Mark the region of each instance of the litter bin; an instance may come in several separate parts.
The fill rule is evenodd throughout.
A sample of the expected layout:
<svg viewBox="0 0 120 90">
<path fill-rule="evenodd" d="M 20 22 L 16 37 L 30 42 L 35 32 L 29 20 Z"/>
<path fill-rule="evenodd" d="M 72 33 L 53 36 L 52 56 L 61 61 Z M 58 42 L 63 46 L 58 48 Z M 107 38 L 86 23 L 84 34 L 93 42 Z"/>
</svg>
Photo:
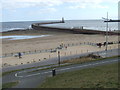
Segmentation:
<svg viewBox="0 0 120 90">
<path fill-rule="evenodd" d="M 52 71 L 52 76 L 55 76 L 56 74 L 56 72 L 54 68 Z"/>
</svg>

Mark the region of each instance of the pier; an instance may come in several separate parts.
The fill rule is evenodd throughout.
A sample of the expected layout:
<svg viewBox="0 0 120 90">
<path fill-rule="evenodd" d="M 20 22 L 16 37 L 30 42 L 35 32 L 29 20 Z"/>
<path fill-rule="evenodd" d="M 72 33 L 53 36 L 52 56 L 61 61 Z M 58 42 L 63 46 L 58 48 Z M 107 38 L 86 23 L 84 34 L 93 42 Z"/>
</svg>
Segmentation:
<svg viewBox="0 0 120 90">
<path fill-rule="evenodd" d="M 62 18 L 62 21 L 55 22 L 51 22 L 39 23 L 35 23 L 31 25 L 33 29 L 37 30 L 41 30 L 52 31 L 65 32 L 73 33 L 78 34 L 104 34 L 105 36 L 106 32 L 107 31 L 94 30 L 88 29 L 78 28 L 80 29 L 76 28 L 70 28 L 72 29 L 68 28 L 64 28 L 50 27 L 44 26 L 42 25 L 49 24 L 54 24 L 59 23 L 57 24 L 61 23 L 65 23 L 64 18 Z M 108 31 L 108 34 L 111 35 L 120 35 L 120 33 L 117 31 Z"/>
<path fill-rule="evenodd" d="M 120 22 L 120 20 L 113 20 L 111 19 L 107 21 L 103 21 L 106 22 Z"/>
</svg>

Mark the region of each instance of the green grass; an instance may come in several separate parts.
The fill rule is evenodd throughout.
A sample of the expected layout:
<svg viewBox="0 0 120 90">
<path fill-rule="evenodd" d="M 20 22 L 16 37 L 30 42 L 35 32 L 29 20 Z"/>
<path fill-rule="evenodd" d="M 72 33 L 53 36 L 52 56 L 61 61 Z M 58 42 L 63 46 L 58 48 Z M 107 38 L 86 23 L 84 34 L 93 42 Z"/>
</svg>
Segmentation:
<svg viewBox="0 0 120 90">
<path fill-rule="evenodd" d="M 5 88 L 12 88 L 12 87 L 17 85 L 19 82 L 17 81 L 15 82 L 9 82 L 2 85 L 3 90 Z"/>
<path fill-rule="evenodd" d="M 120 84 L 118 81 L 118 63 L 114 63 L 114 64 L 105 65 L 101 66 L 99 66 L 92 68 L 80 70 L 69 72 L 64 73 L 56 75 L 55 77 L 50 77 L 46 79 L 44 83 L 38 86 L 38 88 L 117 88 Z"/>
</svg>

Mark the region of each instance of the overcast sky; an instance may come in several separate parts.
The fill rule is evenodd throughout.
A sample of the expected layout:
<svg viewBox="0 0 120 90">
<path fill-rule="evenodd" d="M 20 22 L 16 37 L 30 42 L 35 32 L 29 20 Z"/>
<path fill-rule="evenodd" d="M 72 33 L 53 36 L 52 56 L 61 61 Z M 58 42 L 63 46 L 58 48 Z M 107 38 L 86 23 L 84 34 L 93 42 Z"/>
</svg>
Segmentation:
<svg viewBox="0 0 120 90">
<path fill-rule="evenodd" d="M 109 13 L 109 18 L 113 19 L 117 19 L 118 17 L 118 1 L 120 0 L 2 0 L 1 6 L 0 9 L 2 9 L 0 13 L 1 16 L 0 21 L 33 21 L 50 20 L 60 20 L 63 16 L 65 19 L 66 20 L 79 20 L 84 19 L 101 19 L 101 17 L 106 17 L 107 10 Z"/>
</svg>

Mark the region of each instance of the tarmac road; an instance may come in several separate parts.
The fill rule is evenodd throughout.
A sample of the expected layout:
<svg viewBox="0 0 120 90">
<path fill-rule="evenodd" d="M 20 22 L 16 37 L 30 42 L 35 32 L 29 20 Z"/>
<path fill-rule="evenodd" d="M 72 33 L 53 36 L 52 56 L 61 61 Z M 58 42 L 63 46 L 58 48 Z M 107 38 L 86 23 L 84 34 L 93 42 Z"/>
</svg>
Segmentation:
<svg viewBox="0 0 120 90">
<path fill-rule="evenodd" d="M 57 64 L 58 62 L 58 58 L 57 57 L 55 58 L 47 59 L 39 62 L 28 64 L 20 65 L 16 66 L 6 67 L 2 68 L 2 72 L 4 72 L 14 70 L 27 68 L 41 66 L 52 64 Z M 63 60 L 68 60 L 73 58 L 77 58 L 83 56 L 85 56 L 91 53 L 97 54 L 103 57 L 106 57 L 106 51 L 100 51 L 98 52 L 90 52 L 82 54 L 73 55 L 69 56 L 64 56 L 60 58 L 61 62 Z M 119 55 L 120 51 L 120 49 L 111 49 L 113 50 L 108 50 L 107 53 L 107 57 L 118 55 Z"/>
<path fill-rule="evenodd" d="M 43 82 L 46 77 L 51 77 L 52 75 L 52 69 L 46 69 L 48 70 L 43 70 L 35 72 L 29 73 L 27 72 L 31 70 L 19 71 L 15 72 L 10 74 L 3 77 L 3 83 L 15 81 L 20 81 L 20 83 L 16 86 L 13 88 L 35 88 L 40 84 Z M 63 72 L 67 72 L 71 71 L 78 70 L 86 68 L 89 68 L 102 65 L 113 63 L 120 61 L 120 58 L 114 58 L 112 59 L 106 59 L 98 61 L 84 63 L 82 64 L 77 64 L 68 66 L 60 67 L 56 68 L 56 74 L 63 73 Z"/>
</svg>

